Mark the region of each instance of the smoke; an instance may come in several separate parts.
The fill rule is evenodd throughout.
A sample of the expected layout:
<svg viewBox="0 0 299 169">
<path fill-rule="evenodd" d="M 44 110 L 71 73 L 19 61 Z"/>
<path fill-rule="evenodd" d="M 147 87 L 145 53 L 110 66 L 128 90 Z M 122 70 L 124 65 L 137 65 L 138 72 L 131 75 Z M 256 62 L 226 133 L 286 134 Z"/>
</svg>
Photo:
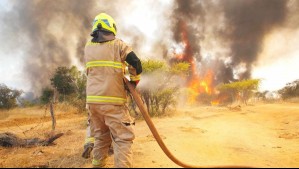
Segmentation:
<svg viewBox="0 0 299 169">
<path fill-rule="evenodd" d="M 130 46 L 132 46 L 133 49 L 138 51 L 140 49 L 143 47 L 145 41 L 145 37 L 141 34 L 143 34 L 137 27 L 133 26 L 134 27 L 130 27 L 130 29 L 127 29 L 123 31 L 123 35 L 124 33 L 130 40 L 131 41 Z"/>
<path fill-rule="evenodd" d="M 181 59 L 182 61 L 191 62 L 194 60 L 192 59 L 197 59 L 197 61 L 201 61 L 200 46 L 200 41 L 202 37 L 201 38 L 202 35 L 201 24 L 204 24 L 204 18 L 205 12 L 200 1 L 194 0 L 184 1 L 180 0 L 176 0 L 175 3 L 174 9 L 172 15 L 172 27 L 173 37 L 176 43 L 182 43 L 185 47 L 183 55 Z"/>
<path fill-rule="evenodd" d="M 262 44 L 265 36 L 271 32 L 274 28 L 280 26 L 284 21 L 286 17 L 287 11 L 287 1 L 275 0 L 265 0 L 261 1 L 259 0 L 239 1 L 229 0 L 227 1 L 221 1 L 221 6 L 223 6 L 224 14 L 227 21 L 226 28 L 225 32 L 223 33 L 223 37 L 230 45 L 232 61 L 231 65 L 234 67 L 244 64 L 244 66 L 241 66 L 246 68 L 245 72 L 240 74 L 240 79 L 246 79 L 251 77 L 251 73 L 252 65 L 256 62 L 258 54 L 262 51 Z"/>
<path fill-rule="evenodd" d="M 96 14 L 103 12 L 107 12 L 117 21 L 119 34 L 128 39 L 133 47 L 134 51 L 138 54 L 143 50 L 148 52 L 147 56 L 143 51 L 141 58 L 148 57 L 163 58 L 170 61 L 185 61 L 191 63 L 192 76 L 205 74 L 207 70 L 212 69 L 214 77 L 214 84 L 241 79 L 250 78 L 253 65 L 257 62 L 259 55 L 262 51 L 264 38 L 277 28 L 285 26 L 294 29 L 298 29 L 298 1 L 292 0 L 287 1 L 277 0 L 228 0 L 224 1 L 216 0 L 210 1 L 188 0 L 158 1 L 153 3 L 152 1 L 106 0 L 12 0 L 7 1 L 11 9 L 0 11 L 0 33 L 1 46 L 2 53 L 9 54 L 14 52 L 18 55 L 24 55 L 22 68 L 24 77 L 30 83 L 31 89 L 37 93 L 44 87 L 49 84 L 49 78 L 58 66 L 82 65 L 84 45 L 90 37 L 91 23 Z M 180 45 L 183 50 L 181 55 L 171 53 L 169 48 L 175 48 Z"/>
<path fill-rule="evenodd" d="M 174 56 L 170 61 L 177 60 L 186 61 L 191 63 L 192 75 L 199 74 L 204 74 L 209 69 L 213 69 L 214 75 L 214 83 L 226 82 L 233 81 L 237 79 L 244 79 L 251 78 L 252 67 L 256 62 L 260 53 L 263 49 L 263 41 L 266 35 L 276 28 L 285 24 L 288 9 L 287 7 L 288 1 L 274 0 L 258 0 L 238 1 L 234 0 L 218 1 L 199 1 L 193 0 L 187 1 L 179 0 L 175 0 L 175 4 L 173 8 L 172 22 L 174 26 L 170 29 L 173 33 L 173 39 L 176 44 L 182 43 L 184 46 L 182 56 Z"/>
<path fill-rule="evenodd" d="M 98 1 L 94 0 L 54 0 L 13 0 L 8 2 L 12 10 L 1 11 L 0 18 L 3 26 L 0 31 L 2 35 L 0 40 L 6 43 L 0 47 L 5 52 L 10 53 L 18 51 L 25 56 L 22 68 L 25 80 L 30 82 L 31 90 L 38 94 L 44 86 L 50 85 L 49 79 L 56 68 L 60 66 L 70 66 L 75 64 L 82 67 L 85 42 L 90 39 L 91 24 L 95 16 L 101 12 L 106 12 L 118 19 L 118 13 L 116 9 L 116 3 L 122 4 L 127 2 L 123 2 L 117 1 L 111 2 L 107 0 Z"/>
<path fill-rule="evenodd" d="M 81 48 L 84 48 L 84 43 L 88 34 L 88 30 L 90 27 L 93 15 L 93 7 L 96 1 L 87 1 L 79 0 L 69 1 L 59 0 L 55 1 L 47 0 L 29 0 L 21 1 L 17 0 L 15 1 L 10 1 L 12 6 L 12 10 L 6 13 L 3 18 L 5 20 L 4 24 L 8 27 L 0 32 L 10 35 L 6 37 L 9 44 L 6 46 L 6 50 L 14 51 L 20 49 L 24 52 L 25 57 L 23 65 L 24 75 L 27 81 L 30 81 L 32 90 L 38 92 L 43 87 L 49 84 L 49 78 L 52 72 L 59 66 L 71 66 L 75 60 L 82 60 L 83 54 Z"/>
</svg>

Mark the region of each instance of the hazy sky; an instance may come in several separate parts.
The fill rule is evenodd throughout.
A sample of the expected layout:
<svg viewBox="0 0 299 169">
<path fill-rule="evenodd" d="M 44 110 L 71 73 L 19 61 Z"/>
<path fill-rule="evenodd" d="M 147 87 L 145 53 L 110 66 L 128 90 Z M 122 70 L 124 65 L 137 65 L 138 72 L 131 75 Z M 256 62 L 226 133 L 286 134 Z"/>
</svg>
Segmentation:
<svg viewBox="0 0 299 169">
<path fill-rule="evenodd" d="M 286 83 L 291 82 L 299 78 L 299 27 L 297 30 L 289 32 L 289 29 L 281 29 L 274 32 L 266 39 L 264 43 L 265 47 L 263 51 L 260 55 L 261 55 L 261 60 L 260 58 L 257 65 L 253 71 L 253 77 L 263 79 L 262 83 L 261 90 L 276 90 L 285 87 Z"/>
<path fill-rule="evenodd" d="M 272 30 L 263 41 L 263 47 L 258 56 L 257 60 L 254 64 L 252 70 L 252 78 L 262 78 L 261 91 L 266 90 L 277 90 L 285 86 L 286 82 L 291 82 L 299 78 L 299 27 L 290 28 L 281 26 L 281 28 Z M 141 58 L 154 57 L 153 50 L 157 49 L 150 43 L 156 40 L 155 36 L 166 36 L 163 43 L 167 43 L 170 36 L 164 29 L 168 28 L 170 24 L 168 18 L 170 14 L 166 12 L 170 9 L 174 2 L 173 0 L 167 0 L 153 1 L 151 0 L 143 1 L 136 0 L 126 4 L 127 1 L 117 1 L 124 3 L 120 4 L 121 8 L 112 3 L 113 9 L 119 10 L 115 19 L 119 24 L 120 30 L 118 36 L 132 43 L 137 39 L 143 44 L 139 44 L 138 53 Z M 26 73 L 26 69 L 24 69 L 24 63 L 31 59 L 28 56 L 29 45 L 19 36 L 14 36 L 14 33 L 5 34 L 4 30 L 9 30 L 10 24 L 6 25 L 4 20 L 0 20 L 1 27 L 0 28 L 0 83 L 3 83 L 10 87 L 30 91 L 31 85 L 28 78 L 24 78 Z M 8 0 L 0 0 L 0 15 L 4 14 L 8 11 L 14 10 Z M 209 41 L 213 41 L 207 35 L 201 43 L 202 52 L 202 56 L 213 55 L 213 52 L 206 49 L 204 44 L 208 44 Z M 208 25 L 213 20 L 206 20 L 204 24 Z M 175 46 L 170 39 L 168 46 Z M 10 41 L 15 39 L 18 39 L 15 44 Z M 72 63 L 79 63 L 78 59 Z M 20 21 L 16 20 L 12 22 L 18 23 Z M 124 13 L 120 9 L 125 8 Z M 0 19 L 6 18 L 4 16 L 0 17 Z M 133 33 L 135 38 L 131 39 Z M 57 26 L 54 24 L 49 27 Z M 293 4 L 291 0 L 289 4 Z M 291 21 L 295 18 L 290 18 Z M 85 37 L 88 38 L 88 33 Z M 19 2 L 17 0 L 13 2 Z M 17 18 L 23 18 L 19 16 Z"/>
</svg>

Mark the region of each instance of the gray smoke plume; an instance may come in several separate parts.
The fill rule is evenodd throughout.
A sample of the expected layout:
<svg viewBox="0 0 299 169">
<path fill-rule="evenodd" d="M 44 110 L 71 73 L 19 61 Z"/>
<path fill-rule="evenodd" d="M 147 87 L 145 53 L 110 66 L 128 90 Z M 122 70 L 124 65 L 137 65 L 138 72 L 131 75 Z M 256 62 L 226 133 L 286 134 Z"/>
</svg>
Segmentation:
<svg viewBox="0 0 299 169">
<path fill-rule="evenodd" d="M 172 19 L 173 21 L 172 26 L 173 36 L 174 40 L 178 43 L 183 42 L 185 46 L 185 50 L 184 51 L 183 56 L 181 59 L 182 61 L 191 62 L 193 59 L 194 56 L 199 61 L 201 60 L 200 49 L 200 41 L 202 37 L 201 38 L 202 35 L 201 24 L 204 24 L 204 18 L 205 12 L 201 3 L 197 0 L 190 0 L 186 1 L 180 0 L 176 0 L 175 2 L 174 9 L 172 15 Z"/>
<path fill-rule="evenodd" d="M 176 0 L 174 5 L 172 18 L 173 22 L 172 33 L 173 31 L 173 38 L 176 43 L 185 43 L 185 47 L 183 52 L 183 56 L 180 60 L 191 62 L 196 61 L 201 68 L 197 68 L 203 71 L 209 64 L 213 70 L 215 83 L 234 81 L 237 73 L 237 79 L 245 79 L 251 77 L 251 71 L 252 67 L 257 60 L 258 55 L 262 51 L 263 47 L 262 43 L 266 35 L 274 29 L 284 24 L 288 10 L 287 5 L 288 1 L 274 0 L 234 0 L 218 1 Z M 217 53 L 213 59 L 202 59 L 202 44 L 212 42 L 217 40 L 224 48 L 228 47 L 229 53 Z M 213 45 L 209 50 L 213 50 L 220 47 Z M 238 72 L 240 68 L 244 70 Z"/>
<path fill-rule="evenodd" d="M 146 1 L 148 12 L 156 14 L 152 19 L 157 21 L 160 29 L 156 31 L 153 40 L 151 54 L 155 57 L 162 52 L 163 58 L 169 58 L 169 49 L 172 42 L 168 36 L 171 31 L 173 41 L 178 44 L 183 43 L 185 46 L 182 57 L 172 59 L 172 61 L 182 60 L 196 63 L 201 71 L 212 67 L 214 74 L 215 83 L 227 82 L 235 80 L 235 72 L 240 66 L 246 69 L 238 75 L 240 79 L 250 78 L 252 66 L 256 63 L 259 54 L 263 49 L 262 43 L 266 35 L 276 28 L 282 26 L 297 28 L 299 23 L 298 1 L 294 0 L 224 0 L 226 1 L 173 0 L 170 8 L 163 10 L 158 2 L 153 3 Z M 132 18 L 126 18 L 127 14 L 134 13 L 137 3 L 146 3 L 140 1 L 120 0 L 22 0 L 8 0 L 12 10 L 0 10 L 0 39 L 2 43 L 0 47 L 2 53 L 16 53 L 25 56 L 23 70 L 24 76 L 30 83 L 32 90 L 38 93 L 45 85 L 49 85 L 49 77 L 58 66 L 67 66 L 82 63 L 84 46 L 89 37 L 93 18 L 100 12 L 106 12 L 113 16 L 119 26 L 119 32 L 127 35 L 132 39 L 134 51 L 144 46 L 143 42 L 147 40 L 138 28 L 127 27 L 123 29 Z M 204 60 L 204 51 L 217 51 Z M 167 24 L 171 25 L 166 30 Z M 136 25 L 141 24 L 136 21 Z"/>
<path fill-rule="evenodd" d="M 232 61 L 231 65 L 234 67 L 240 64 L 245 63 L 246 71 L 240 75 L 240 79 L 246 79 L 251 77 L 251 72 L 252 66 L 257 59 L 258 54 L 262 51 L 262 43 L 265 36 L 269 33 L 276 27 L 282 25 L 286 17 L 287 11 L 287 1 L 275 0 L 251 0 L 245 1 L 227 0 L 220 3 L 223 8 L 225 17 L 227 20 L 226 29 L 223 33 L 223 37 L 230 45 Z"/>
<path fill-rule="evenodd" d="M 24 51 L 26 57 L 24 60 L 24 72 L 25 77 L 31 84 L 32 89 L 36 92 L 49 83 L 49 77 L 58 66 L 70 66 L 75 59 L 82 60 L 83 55 L 82 51 L 93 17 L 94 5 L 96 1 L 75 0 L 71 1 L 58 0 L 54 1 L 48 0 L 27 0 L 21 1 L 18 0 L 10 2 L 12 6 L 12 10 L 3 15 L 4 23 L 9 28 L 2 32 L 8 33 L 7 39 L 10 44 L 7 46 L 8 50 L 14 51 L 20 48 Z"/>
<path fill-rule="evenodd" d="M 106 12 L 117 18 L 118 13 L 116 9 L 118 1 L 111 2 L 107 0 L 98 1 L 96 0 L 12 0 L 7 2 L 11 5 L 11 10 L 1 12 L 0 18 L 3 26 L 0 31 L 2 35 L 1 40 L 7 43 L 1 46 L 2 51 L 13 53 L 11 52 L 20 51 L 25 55 L 23 66 L 24 77 L 30 82 L 32 91 L 38 93 L 44 87 L 50 84 L 50 78 L 55 69 L 60 66 L 70 66 L 76 64 L 82 64 L 84 48 L 86 41 L 90 38 L 89 33 L 90 35 L 93 20 L 96 15 L 101 12 Z"/>
</svg>

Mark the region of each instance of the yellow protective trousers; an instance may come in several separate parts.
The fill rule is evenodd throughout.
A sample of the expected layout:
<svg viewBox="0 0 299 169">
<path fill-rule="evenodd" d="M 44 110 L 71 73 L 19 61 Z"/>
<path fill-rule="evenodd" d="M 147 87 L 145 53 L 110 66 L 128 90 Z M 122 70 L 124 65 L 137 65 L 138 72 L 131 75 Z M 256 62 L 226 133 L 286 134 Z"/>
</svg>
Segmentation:
<svg viewBox="0 0 299 169">
<path fill-rule="evenodd" d="M 95 142 L 93 153 L 93 167 L 101 167 L 105 166 L 108 155 L 108 151 L 111 144 L 113 144 L 114 156 L 114 167 L 119 168 L 133 168 L 132 161 L 133 156 L 132 147 L 133 141 L 135 137 L 133 126 L 135 125 L 134 121 L 130 115 L 126 106 L 122 105 L 110 105 L 92 104 L 88 104 L 89 108 L 91 121 L 94 128 L 94 132 Z"/>
</svg>

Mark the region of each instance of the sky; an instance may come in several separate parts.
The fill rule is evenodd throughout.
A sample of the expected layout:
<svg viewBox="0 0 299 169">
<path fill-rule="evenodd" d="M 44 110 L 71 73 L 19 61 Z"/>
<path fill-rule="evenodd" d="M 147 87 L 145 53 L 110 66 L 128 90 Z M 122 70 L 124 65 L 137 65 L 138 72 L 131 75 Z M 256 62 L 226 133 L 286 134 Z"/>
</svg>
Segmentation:
<svg viewBox="0 0 299 169">
<path fill-rule="evenodd" d="M 75 56 L 82 53 L 73 51 L 78 48 L 80 41 L 85 44 L 85 40 L 89 38 L 89 29 L 90 25 L 86 25 L 86 31 L 83 31 L 73 32 L 73 27 L 64 26 L 67 24 L 83 24 L 67 20 L 63 20 L 53 14 L 45 12 L 48 16 L 54 18 L 48 22 L 43 20 L 39 21 L 40 16 L 35 16 L 42 12 L 29 7 L 21 0 L 0 0 L 0 24 L 2 25 L 0 29 L 0 83 L 6 84 L 8 87 L 30 91 L 34 89 L 33 86 L 44 81 L 43 77 L 47 77 L 54 66 L 46 66 L 44 62 L 47 62 L 55 64 L 66 61 L 67 63 L 80 65 L 82 56 Z M 173 11 L 189 17 L 194 14 L 178 9 L 174 11 L 176 0 L 163 0 L 155 1 L 151 0 L 139 1 L 125 1 L 99 1 L 109 3 L 107 6 L 103 7 L 99 3 L 95 3 L 99 8 L 107 11 L 114 15 L 116 22 L 120 25 L 118 37 L 122 38 L 135 48 L 140 58 L 155 58 L 162 59 L 164 49 L 170 50 L 182 44 L 174 38 L 173 20 L 177 18 L 173 15 Z M 255 60 L 250 63 L 251 78 L 257 78 L 262 79 L 260 91 L 268 90 L 273 91 L 283 88 L 287 83 L 299 79 L 299 29 L 298 24 L 290 24 L 299 18 L 289 12 L 283 22 L 275 22 L 275 29 L 271 28 L 260 41 Z M 234 58 L 233 53 L 228 49 L 235 44 L 230 41 L 221 40 L 217 35 L 220 31 L 224 31 L 222 23 L 223 17 L 215 18 L 213 12 L 217 13 L 222 2 L 214 0 L 209 2 L 204 2 L 204 7 L 211 8 L 211 13 L 204 11 L 203 14 L 207 17 L 198 19 L 198 24 L 200 28 L 204 25 L 203 29 L 192 29 L 192 31 L 199 31 L 193 36 L 201 40 L 193 41 L 200 44 L 200 54 L 203 58 L 210 57 L 214 58 L 221 53 L 226 54 L 228 58 Z M 35 57 L 40 55 L 35 52 L 44 52 L 51 55 L 51 50 L 46 47 L 51 46 L 56 52 L 49 61 L 47 57 L 39 63 L 31 62 Z M 88 6 L 85 0 L 81 8 L 76 6 L 71 8 L 67 16 L 72 19 L 81 16 L 78 14 L 73 17 L 71 13 L 84 10 L 84 5 Z M 100 10 L 94 9 L 89 11 L 88 16 L 83 18 L 87 22 L 91 23 L 93 18 Z M 298 9 L 292 6 L 299 4 L 294 1 L 290 0 L 287 4 L 288 11 L 295 11 Z M 23 33 L 16 34 L 14 31 L 18 27 L 18 23 L 25 25 Z M 46 31 L 35 28 L 41 25 L 46 25 L 45 29 L 51 29 L 51 36 L 47 35 Z M 62 26 L 65 30 L 70 32 L 70 38 L 63 38 Z M 32 48 L 32 42 L 46 43 L 45 45 L 41 44 L 36 48 Z M 76 58 L 59 58 L 58 55 L 72 55 Z M 45 5 L 38 0 L 29 2 L 35 5 Z M 53 11 L 60 12 L 56 6 L 48 6 Z M 41 38 L 45 37 L 46 41 L 35 35 L 34 31 L 40 32 Z M 68 8 L 68 3 L 63 3 L 60 8 Z M 66 43 L 68 47 L 64 48 L 59 43 Z M 237 22 L 228 19 L 228 22 L 235 23 Z M 229 17 L 229 12 L 222 15 Z M 8 22 L 7 18 L 11 18 L 14 20 Z M 79 32 L 81 37 L 75 37 Z M 32 51 L 32 49 L 36 49 L 41 51 Z M 200 11 L 198 8 L 193 11 Z M 32 17 L 37 18 L 31 21 Z M 13 16 L 3 16 L 9 14 Z M 21 20 L 23 16 L 25 20 Z M 12 32 L 4 32 L 8 30 Z M 40 73 L 42 77 L 38 77 Z M 32 54 L 37 55 L 33 57 Z M 42 72 L 44 69 L 46 73 Z"/>
</svg>

